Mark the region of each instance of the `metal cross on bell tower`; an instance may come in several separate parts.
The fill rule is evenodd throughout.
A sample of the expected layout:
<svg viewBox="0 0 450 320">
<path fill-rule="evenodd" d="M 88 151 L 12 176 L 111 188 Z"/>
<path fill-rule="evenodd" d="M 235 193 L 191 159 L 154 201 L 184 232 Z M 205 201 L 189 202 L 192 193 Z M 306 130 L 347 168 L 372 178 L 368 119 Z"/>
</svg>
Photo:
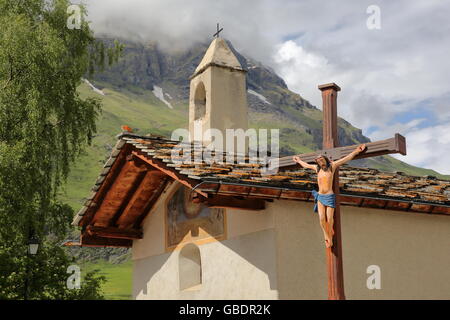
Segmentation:
<svg viewBox="0 0 450 320">
<path fill-rule="evenodd" d="M 221 31 L 223 31 L 223 28 L 220 28 L 219 30 L 219 23 L 217 23 L 217 30 L 215 34 L 212 36 L 218 38 Z"/>
</svg>

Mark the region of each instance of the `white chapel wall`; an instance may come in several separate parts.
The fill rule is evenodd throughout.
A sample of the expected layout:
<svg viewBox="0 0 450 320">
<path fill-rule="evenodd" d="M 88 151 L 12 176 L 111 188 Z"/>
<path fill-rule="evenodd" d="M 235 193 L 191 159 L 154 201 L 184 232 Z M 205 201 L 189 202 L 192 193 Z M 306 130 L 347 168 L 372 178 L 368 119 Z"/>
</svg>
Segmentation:
<svg viewBox="0 0 450 320">
<path fill-rule="evenodd" d="M 432 215 L 420 213 L 393 211 L 351 207 L 344 207 L 342 215 L 343 226 L 344 280 L 346 288 L 346 294 L 349 299 L 450 299 L 450 216 Z M 381 289 L 367 289 L 367 268 L 370 264 L 379 266 L 381 273 Z"/>
<path fill-rule="evenodd" d="M 165 243 L 164 224 L 165 204 L 168 196 L 176 185 L 171 185 L 161 198 L 157 205 L 144 222 L 144 238 L 134 242 L 133 251 L 134 269 L 133 296 L 140 299 L 327 299 L 327 280 L 324 242 L 317 215 L 313 210 L 313 203 L 281 200 L 267 203 L 267 209 L 261 212 L 226 210 L 226 240 L 198 244 L 201 256 L 202 270 L 202 285 L 194 290 L 179 290 L 179 250 L 167 252 Z M 450 242 L 450 217 L 417 213 L 341 206 L 345 290 L 347 299 L 450 299 L 450 252 L 447 247 Z M 379 266 L 381 271 L 381 289 L 368 290 L 366 283 L 368 278 L 367 268 L 372 265 Z"/>
<path fill-rule="evenodd" d="M 174 250 L 167 250 L 164 230 L 166 203 L 178 186 L 175 182 L 165 192 L 144 221 L 144 239 L 134 241 L 132 253 L 134 263 L 133 274 L 133 297 L 137 299 L 278 299 L 277 282 L 277 263 L 275 242 L 274 219 L 273 213 L 266 211 L 259 212 L 240 210 L 226 210 L 226 239 L 222 241 L 209 241 L 196 243 L 199 249 L 201 257 L 201 284 L 192 288 L 180 290 L 180 284 L 186 283 L 180 277 L 180 250 L 185 245 L 180 245 Z M 181 271 L 187 266 L 181 265 Z"/>
<path fill-rule="evenodd" d="M 175 251 L 134 261 L 133 290 L 133 297 L 137 299 L 278 299 L 276 272 L 275 231 L 269 229 L 222 241 L 218 241 L 200 245 L 202 278 L 201 284 L 190 289 L 180 290 L 179 258 L 180 250 Z"/>
<path fill-rule="evenodd" d="M 430 215 L 419 213 L 341 206 L 344 277 L 346 299 L 450 299 L 450 251 L 447 247 L 450 243 L 450 216 Z M 322 232 L 319 226 L 317 214 L 313 212 L 313 203 L 282 200 L 274 203 L 271 208 L 276 212 L 275 219 L 277 247 L 278 285 L 280 299 L 327 299 L 327 282 L 325 253 Z M 367 280 L 372 273 L 368 274 L 366 269 L 372 265 L 380 266 L 381 275 L 381 290 L 367 288 Z"/>
</svg>

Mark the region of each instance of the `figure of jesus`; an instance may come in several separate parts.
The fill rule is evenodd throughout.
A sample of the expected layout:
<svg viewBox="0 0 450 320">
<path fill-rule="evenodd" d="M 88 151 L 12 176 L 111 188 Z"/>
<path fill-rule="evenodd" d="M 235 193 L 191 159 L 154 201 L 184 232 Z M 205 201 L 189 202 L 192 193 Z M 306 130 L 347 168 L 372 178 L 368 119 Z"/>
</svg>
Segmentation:
<svg viewBox="0 0 450 320">
<path fill-rule="evenodd" d="M 360 144 L 353 152 L 338 160 L 334 161 L 330 161 L 325 155 L 321 155 L 315 159 L 316 164 L 309 164 L 301 160 L 298 156 L 294 156 L 293 160 L 305 168 L 312 169 L 317 173 L 318 191 L 313 190 L 314 201 L 315 201 L 314 211 L 319 213 L 320 225 L 323 231 L 325 240 L 326 247 L 329 248 L 333 246 L 334 225 L 334 214 L 336 197 L 333 191 L 333 179 L 335 171 L 342 165 L 353 159 L 357 155 L 365 150 L 365 144 Z"/>
</svg>

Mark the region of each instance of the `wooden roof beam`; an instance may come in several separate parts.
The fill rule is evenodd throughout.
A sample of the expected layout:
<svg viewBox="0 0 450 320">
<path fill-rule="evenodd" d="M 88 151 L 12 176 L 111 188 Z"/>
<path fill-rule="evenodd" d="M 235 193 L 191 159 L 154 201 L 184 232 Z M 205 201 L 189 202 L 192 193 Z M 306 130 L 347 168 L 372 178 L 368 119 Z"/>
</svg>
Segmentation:
<svg viewBox="0 0 450 320">
<path fill-rule="evenodd" d="M 120 214 L 121 208 L 133 191 L 138 185 L 147 171 L 146 166 L 137 167 L 134 162 L 127 159 L 120 172 L 116 178 L 114 183 L 106 193 L 102 202 L 96 211 L 89 224 L 93 224 L 104 227 L 109 226 L 111 221 Z"/>
<path fill-rule="evenodd" d="M 148 172 L 142 180 L 138 188 L 136 188 L 130 198 L 124 203 L 125 207 L 124 207 L 120 216 L 114 221 L 112 221 L 111 225 L 115 225 L 121 228 L 126 228 L 131 227 L 140 215 L 144 214 L 144 210 L 146 210 L 147 203 L 151 200 L 153 195 L 159 191 L 161 191 L 159 187 L 164 182 L 166 177 L 164 173 L 156 169 L 153 169 Z"/>
<path fill-rule="evenodd" d="M 142 160 L 159 170 L 163 172 L 168 176 L 178 181 L 192 190 L 198 182 L 192 179 L 186 177 L 175 171 L 171 168 L 167 167 L 165 163 L 159 160 L 148 157 L 145 156 L 136 151 L 132 151 L 132 154 Z M 194 191 L 198 193 L 207 198 L 207 194 L 197 189 Z"/>
<path fill-rule="evenodd" d="M 86 229 L 87 234 L 91 236 L 96 236 L 104 238 L 125 239 L 132 239 L 130 240 L 138 239 L 142 239 L 143 235 L 142 230 L 130 229 L 124 229 L 113 227 L 98 227 L 90 225 Z"/>
<path fill-rule="evenodd" d="M 142 211 L 142 214 L 138 217 L 134 223 L 134 227 L 137 228 L 141 226 L 143 222 L 147 215 L 148 215 L 155 204 L 159 199 L 159 196 L 164 190 L 168 184 L 169 183 L 173 181 L 171 178 L 166 176 L 161 183 L 157 190 L 155 190 L 152 196 Z"/>
<path fill-rule="evenodd" d="M 90 206 L 80 221 L 78 225 L 85 227 L 92 219 L 95 214 L 96 210 L 103 201 L 107 193 L 111 187 L 113 185 L 123 166 L 126 162 L 126 150 L 130 148 L 128 146 L 123 148 L 122 148 L 114 163 L 108 172 L 100 188 L 97 192 L 92 200 L 93 206 Z"/>
<path fill-rule="evenodd" d="M 81 235 L 80 240 L 81 246 L 92 247 L 122 247 L 129 248 L 132 246 L 133 240 L 129 239 L 107 238 L 100 237 L 96 236 L 92 236 L 86 233 L 85 233 Z"/>
<path fill-rule="evenodd" d="M 115 226 L 117 221 L 122 217 L 131 203 L 134 203 L 137 194 L 139 194 L 139 190 L 143 188 L 143 183 L 150 174 L 148 170 L 142 171 L 137 175 L 136 179 L 132 182 L 130 187 L 127 192 L 126 196 L 123 198 L 122 203 L 116 213 L 112 217 L 109 221 L 109 226 Z"/>
<path fill-rule="evenodd" d="M 206 205 L 211 208 L 220 208 L 237 209 L 257 211 L 264 210 L 265 208 L 265 201 L 261 199 L 241 199 L 231 196 L 225 196 L 215 195 L 205 200 Z"/>
</svg>

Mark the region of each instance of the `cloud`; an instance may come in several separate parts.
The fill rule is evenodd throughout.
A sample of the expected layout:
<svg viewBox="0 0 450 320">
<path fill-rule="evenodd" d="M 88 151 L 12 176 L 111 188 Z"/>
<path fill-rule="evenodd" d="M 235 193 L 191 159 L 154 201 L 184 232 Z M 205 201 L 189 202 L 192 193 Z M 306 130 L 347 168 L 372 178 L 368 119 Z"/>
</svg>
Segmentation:
<svg viewBox="0 0 450 320">
<path fill-rule="evenodd" d="M 416 131 L 417 127 L 427 119 L 414 119 L 409 122 L 405 123 L 396 123 L 392 125 L 387 125 L 382 127 L 377 130 L 373 131 L 371 135 L 375 140 L 379 140 L 384 139 L 387 137 L 393 136 L 396 133 L 401 132 L 406 135 L 407 134 Z"/>
<path fill-rule="evenodd" d="M 289 40 L 276 46 L 276 52 L 273 57 L 278 72 L 289 85 L 290 89 L 301 94 L 304 97 L 317 106 L 321 107 L 321 102 L 320 93 L 317 87 L 318 84 L 326 83 L 332 77 L 335 67 L 322 55 L 309 52 L 292 40 Z"/>
<path fill-rule="evenodd" d="M 268 34 L 262 29 L 263 25 L 259 23 L 260 19 L 266 15 L 268 8 L 264 1 L 254 0 L 243 1 L 233 0 L 221 1 L 199 0 L 194 1 L 176 0 L 87 0 L 86 4 L 91 25 L 97 35 L 108 35 L 142 41 L 157 41 L 164 50 L 181 50 L 186 49 L 199 42 L 203 42 L 211 39 L 216 30 L 216 24 L 219 23 L 225 30 L 220 34 L 232 41 L 235 47 L 241 51 L 254 54 L 253 56 L 259 59 L 268 59 L 267 49 L 271 47 L 275 40 L 266 41 Z M 275 4 L 267 2 L 271 7 Z"/>
<path fill-rule="evenodd" d="M 371 137 L 376 140 L 393 136 L 396 132 L 400 132 L 405 136 L 407 144 L 407 155 L 403 156 L 397 154 L 392 156 L 400 160 L 416 166 L 425 168 L 432 169 L 443 174 L 450 174 L 450 167 L 447 158 L 450 153 L 450 134 L 449 125 L 444 123 L 436 125 L 422 127 L 427 120 L 423 118 L 417 118 L 405 123 L 396 123 L 384 126 L 372 133 Z"/>
<path fill-rule="evenodd" d="M 432 169 L 443 174 L 450 174 L 450 168 L 448 159 L 448 155 L 450 155 L 450 131 L 448 125 L 440 125 L 419 129 L 406 131 L 407 146 L 407 156 L 402 156 L 396 155 L 395 157 L 398 159 L 417 166 Z"/>
<path fill-rule="evenodd" d="M 433 99 L 430 99 L 429 104 L 432 105 L 433 110 L 438 118 L 439 118 L 441 122 L 443 122 L 450 123 L 450 91 L 448 91 L 448 92 L 444 94 Z M 450 124 L 449 126 L 449 131 L 450 129 Z"/>
</svg>

